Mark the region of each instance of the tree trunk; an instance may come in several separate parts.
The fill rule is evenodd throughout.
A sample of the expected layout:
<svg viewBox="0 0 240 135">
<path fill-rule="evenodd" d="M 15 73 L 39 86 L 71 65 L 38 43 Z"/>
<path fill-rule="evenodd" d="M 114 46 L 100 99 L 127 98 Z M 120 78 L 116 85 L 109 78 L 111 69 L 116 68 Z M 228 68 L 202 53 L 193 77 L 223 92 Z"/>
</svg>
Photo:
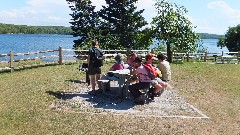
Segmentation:
<svg viewBox="0 0 240 135">
<path fill-rule="evenodd" d="M 172 63 L 172 54 L 171 47 L 169 43 L 167 43 L 167 58 L 168 62 Z"/>
</svg>

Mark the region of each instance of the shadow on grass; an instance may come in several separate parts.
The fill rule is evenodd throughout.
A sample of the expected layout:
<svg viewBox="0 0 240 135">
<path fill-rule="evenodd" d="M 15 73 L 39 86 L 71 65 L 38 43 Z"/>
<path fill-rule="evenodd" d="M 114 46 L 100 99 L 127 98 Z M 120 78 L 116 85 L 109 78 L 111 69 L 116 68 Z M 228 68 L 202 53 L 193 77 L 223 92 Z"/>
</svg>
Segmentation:
<svg viewBox="0 0 240 135">
<path fill-rule="evenodd" d="M 59 99 L 65 100 L 70 99 L 74 98 L 72 97 L 77 97 L 77 96 L 85 98 L 88 98 L 88 96 L 85 96 L 88 94 L 71 93 L 70 93 L 58 91 L 54 92 L 56 91 L 46 91 L 47 94 L 48 92 L 48 94 L 53 96 Z"/>
</svg>

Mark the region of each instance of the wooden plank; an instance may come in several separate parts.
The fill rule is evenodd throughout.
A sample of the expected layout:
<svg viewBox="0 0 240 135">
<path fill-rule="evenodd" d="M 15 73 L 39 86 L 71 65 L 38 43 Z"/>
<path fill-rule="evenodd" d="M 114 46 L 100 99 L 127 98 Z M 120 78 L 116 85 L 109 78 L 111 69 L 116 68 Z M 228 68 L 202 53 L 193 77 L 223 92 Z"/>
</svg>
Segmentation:
<svg viewBox="0 0 240 135">
<path fill-rule="evenodd" d="M 0 71 L 7 71 L 12 69 L 8 67 L 3 67 L 5 68 L 0 68 Z"/>
<path fill-rule="evenodd" d="M 0 57 L 4 57 L 9 56 L 9 54 L 0 54 Z"/>
<path fill-rule="evenodd" d="M 39 53 L 47 53 L 47 51 L 39 51 Z"/>
<path fill-rule="evenodd" d="M 47 52 L 54 52 L 54 50 L 47 50 Z"/>
</svg>

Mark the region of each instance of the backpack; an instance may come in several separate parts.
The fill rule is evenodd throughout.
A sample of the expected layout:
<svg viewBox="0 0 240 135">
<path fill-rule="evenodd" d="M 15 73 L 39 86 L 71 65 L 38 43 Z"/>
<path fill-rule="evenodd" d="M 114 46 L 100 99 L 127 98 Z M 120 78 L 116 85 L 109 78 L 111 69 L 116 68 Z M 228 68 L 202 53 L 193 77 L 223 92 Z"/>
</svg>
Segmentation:
<svg viewBox="0 0 240 135">
<path fill-rule="evenodd" d="M 100 67 L 103 66 L 103 62 L 104 58 L 102 52 L 99 48 L 92 48 L 90 51 L 91 55 L 90 53 L 91 58 L 89 59 L 91 59 L 91 63 L 96 67 Z"/>
<path fill-rule="evenodd" d="M 158 78 L 158 74 L 156 70 L 152 65 L 148 64 L 143 64 L 143 65 L 147 71 L 148 73 L 148 77 L 152 80 L 154 80 L 157 76 Z"/>
</svg>

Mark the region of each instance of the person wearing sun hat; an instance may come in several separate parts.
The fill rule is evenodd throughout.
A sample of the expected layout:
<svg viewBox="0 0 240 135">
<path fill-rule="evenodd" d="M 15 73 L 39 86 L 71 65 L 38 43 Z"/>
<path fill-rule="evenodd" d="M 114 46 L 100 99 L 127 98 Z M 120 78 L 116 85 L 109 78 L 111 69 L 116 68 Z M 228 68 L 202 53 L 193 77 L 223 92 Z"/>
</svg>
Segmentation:
<svg viewBox="0 0 240 135">
<path fill-rule="evenodd" d="M 121 54 L 117 54 L 114 58 L 116 62 L 113 66 L 112 64 L 112 66 L 109 70 L 109 71 L 113 71 L 120 70 L 124 69 L 124 66 L 122 62 L 122 55 Z"/>
</svg>

